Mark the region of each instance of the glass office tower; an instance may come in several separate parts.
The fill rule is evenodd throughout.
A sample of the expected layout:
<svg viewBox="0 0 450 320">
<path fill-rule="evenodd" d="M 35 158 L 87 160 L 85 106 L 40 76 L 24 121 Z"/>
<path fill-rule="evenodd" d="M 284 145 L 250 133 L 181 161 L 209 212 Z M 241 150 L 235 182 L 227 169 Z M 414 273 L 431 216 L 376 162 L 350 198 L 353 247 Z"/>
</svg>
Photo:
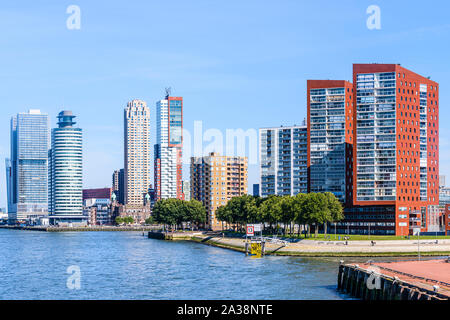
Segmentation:
<svg viewBox="0 0 450 320">
<path fill-rule="evenodd" d="M 11 154 L 9 159 L 6 159 L 6 171 L 9 219 L 10 223 L 23 222 L 32 217 L 47 215 L 48 211 L 48 160 L 49 138 L 49 120 L 47 114 L 43 114 L 38 110 L 29 110 L 29 113 L 20 113 L 12 117 L 11 122 Z"/>
</svg>

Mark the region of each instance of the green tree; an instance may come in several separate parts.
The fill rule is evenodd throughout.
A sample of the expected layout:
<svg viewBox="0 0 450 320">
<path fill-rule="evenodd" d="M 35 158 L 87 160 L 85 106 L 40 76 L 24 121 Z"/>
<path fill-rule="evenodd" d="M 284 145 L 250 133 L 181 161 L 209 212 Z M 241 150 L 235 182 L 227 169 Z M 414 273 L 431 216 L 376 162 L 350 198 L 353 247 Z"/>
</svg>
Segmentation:
<svg viewBox="0 0 450 320">
<path fill-rule="evenodd" d="M 295 211 L 293 197 L 287 195 L 282 197 L 281 198 L 278 204 L 280 206 L 281 214 L 281 218 L 280 218 L 283 223 L 284 227 L 284 234 L 286 235 L 288 230 L 288 226 L 290 226 L 290 232 L 292 232 L 291 224 L 293 220 L 294 222 L 295 216 Z"/>
<path fill-rule="evenodd" d="M 264 200 L 259 207 L 259 216 L 261 221 L 269 223 L 271 229 L 273 225 L 277 225 L 276 226 L 278 232 L 278 223 L 282 218 L 282 212 L 280 204 L 281 197 L 276 195 L 271 195 Z"/>
<path fill-rule="evenodd" d="M 115 220 L 116 224 L 120 225 L 121 224 L 124 222 L 122 217 L 119 216 L 115 218 Z"/>
<path fill-rule="evenodd" d="M 152 216 L 150 216 L 145 220 L 145 224 L 146 224 L 150 225 L 155 223 L 155 222 Z"/>
<path fill-rule="evenodd" d="M 215 212 L 217 220 L 221 221 L 222 223 L 222 231 L 223 229 L 223 224 L 224 222 L 230 225 L 233 223 L 233 219 L 231 211 L 227 206 L 228 205 L 224 205 L 218 207 Z"/>
<path fill-rule="evenodd" d="M 312 223 L 315 227 L 315 236 L 317 237 L 318 233 L 319 225 L 331 220 L 331 215 L 328 209 L 327 202 L 327 197 L 322 193 L 310 193 L 306 195 L 306 196 L 302 206 L 302 209 L 306 223 L 308 224 L 308 233 L 310 233 L 310 226 Z"/>
<path fill-rule="evenodd" d="M 327 232 L 327 223 L 330 222 L 335 223 L 344 219 L 343 207 L 341 203 L 336 197 L 333 193 L 327 192 L 324 193 L 327 203 L 327 208 L 329 212 L 329 219 L 325 224 L 325 235 Z"/>
<path fill-rule="evenodd" d="M 175 225 L 176 223 L 175 213 L 172 212 L 173 207 L 173 203 L 169 202 L 170 199 L 161 199 L 156 202 L 154 206 L 152 211 L 154 218 L 155 222 L 162 223 L 165 227 L 166 225 L 171 226 Z"/>
<path fill-rule="evenodd" d="M 201 202 L 194 199 L 193 199 L 189 201 L 183 201 L 183 208 L 184 212 L 183 214 L 185 221 L 188 221 L 192 223 L 190 224 L 196 224 L 205 223 L 206 219 L 206 210 L 202 203 Z"/>
<path fill-rule="evenodd" d="M 303 204 L 307 197 L 307 194 L 306 194 L 301 193 L 294 196 L 292 202 L 294 217 L 293 219 L 296 224 L 298 224 L 298 236 L 300 236 L 300 231 L 301 227 L 305 226 L 307 223 L 306 217 L 303 210 Z"/>
</svg>

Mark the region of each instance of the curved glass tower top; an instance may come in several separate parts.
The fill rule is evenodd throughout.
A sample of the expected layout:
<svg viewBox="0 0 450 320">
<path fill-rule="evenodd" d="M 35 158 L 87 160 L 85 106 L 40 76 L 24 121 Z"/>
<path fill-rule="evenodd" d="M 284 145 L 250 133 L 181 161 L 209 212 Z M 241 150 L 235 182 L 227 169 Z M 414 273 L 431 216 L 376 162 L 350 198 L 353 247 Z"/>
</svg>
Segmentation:
<svg viewBox="0 0 450 320">
<path fill-rule="evenodd" d="M 72 112 L 73 111 L 61 111 L 58 115 L 58 127 L 61 128 L 69 128 L 73 126 L 76 122 L 72 120 L 77 116 L 74 116 Z"/>
</svg>

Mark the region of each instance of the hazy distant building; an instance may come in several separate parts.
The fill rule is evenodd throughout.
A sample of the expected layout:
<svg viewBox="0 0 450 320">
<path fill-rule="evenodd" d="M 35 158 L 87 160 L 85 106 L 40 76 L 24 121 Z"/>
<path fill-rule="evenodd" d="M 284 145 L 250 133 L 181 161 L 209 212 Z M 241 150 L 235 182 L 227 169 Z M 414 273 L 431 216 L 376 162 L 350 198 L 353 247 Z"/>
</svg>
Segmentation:
<svg viewBox="0 0 450 320">
<path fill-rule="evenodd" d="M 439 175 L 439 187 L 442 188 L 446 187 L 446 176 L 444 175 Z"/>
<path fill-rule="evenodd" d="M 165 99 L 161 100 L 156 103 L 157 139 L 155 146 L 154 153 L 155 160 L 154 167 L 154 186 L 157 200 L 161 199 L 174 198 L 183 199 L 182 184 L 182 151 L 183 141 L 182 136 L 183 116 L 183 101 L 182 97 L 170 97 L 168 91 Z"/>
<path fill-rule="evenodd" d="M 183 186 L 183 190 L 182 191 L 184 196 L 184 200 L 189 201 L 190 201 L 191 198 L 190 181 L 183 181 L 182 188 Z"/>
<path fill-rule="evenodd" d="M 82 129 L 74 126 L 77 122 L 73 121 L 75 117 L 71 111 L 61 111 L 58 116 L 58 127 L 52 130 L 52 144 L 49 153 L 49 210 L 51 214 L 49 218 L 51 224 L 86 224 L 86 219 L 83 214 L 82 187 L 82 176 L 83 172 L 82 165 Z"/>
<path fill-rule="evenodd" d="M 29 216 L 47 215 L 48 211 L 48 161 L 49 139 L 49 120 L 47 114 L 43 114 L 38 110 L 29 110 L 29 113 L 20 113 L 12 117 L 11 122 L 11 154 L 9 159 L 6 159 L 6 176 L 9 220 L 11 224 L 20 221 L 25 222 Z"/>
<path fill-rule="evenodd" d="M 138 208 L 144 205 L 144 198 L 147 193 L 150 186 L 151 163 L 150 152 L 150 111 L 145 101 L 135 99 L 129 102 L 125 108 L 124 113 L 124 197 L 124 202 L 129 208 L 134 207 Z"/>
<path fill-rule="evenodd" d="M 253 196 L 260 196 L 260 190 L 259 192 L 260 186 L 259 184 L 253 184 Z"/>
</svg>

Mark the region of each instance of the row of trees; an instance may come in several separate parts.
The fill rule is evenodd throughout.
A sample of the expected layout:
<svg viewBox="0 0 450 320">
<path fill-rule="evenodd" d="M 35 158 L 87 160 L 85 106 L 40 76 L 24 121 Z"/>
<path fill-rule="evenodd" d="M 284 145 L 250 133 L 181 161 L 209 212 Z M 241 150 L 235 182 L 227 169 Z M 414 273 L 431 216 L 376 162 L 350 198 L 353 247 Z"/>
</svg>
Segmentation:
<svg viewBox="0 0 450 320">
<path fill-rule="evenodd" d="M 125 224 L 133 224 L 134 222 L 134 221 L 133 217 L 129 216 L 126 216 L 122 217 L 118 216 L 117 218 L 116 216 L 115 222 L 120 225 L 120 224 L 124 223 Z"/>
<path fill-rule="evenodd" d="M 206 219 L 206 211 L 202 203 L 196 200 L 185 201 L 171 198 L 173 199 L 162 199 L 156 202 L 152 210 L 152 218 L 147 222 L 159 223 L 170 226 L 178 227 L 183 225 L 183 223 L 190 222 L 191 226 L 205 223 Z"/>
<path fill-rule="evenodd" d="M 277 231 L 281 223 L 284 227 L 284 233 L 293 233 L 294 225 L 298 225 L 298 233 L 300 233 L 301 225 L 310 234 L 311 226 L 314 226 L 316 237 L 321 224 L 324 226 L 324 232 L 327 233 L 327 224 L 337 222 L 344 219 L 343 208 L 339 200 L 330 192 L 318 193 L 298 194 L 295 196 L 277 196 L 275 195 L 263 198 L 246 195 L 232 198 L 226 205 L 219 207 L 216 211 L 216 215 L 217 219 L 225 223 L 242 228 L 245 224 L 252 223 L 268 223 L 271 229 L 274 225 Z"/>
</svg>

